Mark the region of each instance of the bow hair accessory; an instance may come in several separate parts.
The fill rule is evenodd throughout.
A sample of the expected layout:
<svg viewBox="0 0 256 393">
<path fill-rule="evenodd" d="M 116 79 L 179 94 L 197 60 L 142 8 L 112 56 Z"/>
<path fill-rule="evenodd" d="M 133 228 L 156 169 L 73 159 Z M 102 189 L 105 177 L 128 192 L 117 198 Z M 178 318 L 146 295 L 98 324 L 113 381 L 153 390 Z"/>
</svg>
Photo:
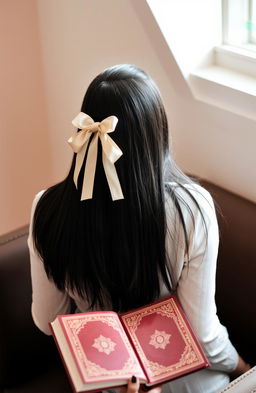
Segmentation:
<svg viewBox="0 0 256 393">
<path fill-rule="evenodd" d="M 78 178 L 83 162 L 91 135 L 94 134 L 91 142 L 89 146 L 85 167 L 81 198 L 81 200 L 92 199 L 95 174 L 98 150 L 98 138 L 100 138 L 102 146 L 102 157 L 103 165 L 106 176 L 113 201 L 114 200 L 124 199 L 121 187 L 114 164 L 120 157 L 123 153 L 113 140 L 108 134 L 114 131 L 118 120 L 116 116 L 110 116 L 100 122 L 96 122 L 88 115 L 82 112 L 80 112 L 71 123 L 81 130 L 69 138 L 68 142 L 71 146 L 74 152 L 77 153 L 73 179 L 77 188 Z"/>
</svg>

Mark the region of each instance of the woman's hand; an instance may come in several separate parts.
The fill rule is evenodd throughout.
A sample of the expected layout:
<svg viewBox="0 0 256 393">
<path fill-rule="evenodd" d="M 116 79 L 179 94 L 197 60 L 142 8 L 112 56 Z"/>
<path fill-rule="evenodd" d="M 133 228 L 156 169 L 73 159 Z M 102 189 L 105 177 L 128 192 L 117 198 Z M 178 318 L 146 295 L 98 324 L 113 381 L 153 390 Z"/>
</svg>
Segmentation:
<svg viewBox="0 0 256 393">
<path fill-rule="evenodd" d="M 124 387 L 120 389 L 119 393 L 145 393 L 145 391 L 147 392 L 154 393 L 161 393 L 162 389 L 162 385 L 159 386 L 148 390 L 143 390 L 143 387 L 140 387 L 140 384 L 139 379 L 134 376 L 132 376 L 128 383 L 127 388 Z"/>
</svg>

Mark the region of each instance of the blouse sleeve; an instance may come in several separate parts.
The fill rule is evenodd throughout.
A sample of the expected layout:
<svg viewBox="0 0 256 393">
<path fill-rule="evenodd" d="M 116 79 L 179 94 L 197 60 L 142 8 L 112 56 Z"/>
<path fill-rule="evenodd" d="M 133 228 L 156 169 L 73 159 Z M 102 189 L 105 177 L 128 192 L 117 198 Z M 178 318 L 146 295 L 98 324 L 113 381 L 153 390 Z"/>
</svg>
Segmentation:
<svg viewBox="0 0 256 393">
<path fill-rule="evenodd" d="M 187 186 L 200 207 L 204 217 L 204 221 L 195 203 L 188 200 L 188 195 L 183 191 L 184 194 L 182 199 L 187 201 L 190 205 L 194 217 L 194 221 L 184 203 L 181 206 L 188 232 L 190 248 L 189 251 L 189 263 L 185 262 L 180 274 L 177 290 L 177 295 L 190 322 L 195 331 L 197 336 L 203 347 L 206 355 L 212 366 L 212 369 L 227 372 L 233 371 L 237 365 L 238 361 L 238 353 L 230 342 L 226 328 L 222 326 L 216 313 L 215 294 L 216 267 L 219 239 L 218 226 L 213 202 L 209 192 L 197 185 Z"/>
<path fill-rule="evenodd" d="M 49 322 L 52 322 L 58 314 L 66 314 L 70 312 L 70 298 L 67 293 L 59 291 L 53 281 L 49 280 L 46 274 L 42 260 L 34 248 L 34 244 L 32 236 L 32 229 L 34 212 L 37 204 L 44 191 L 37 194 L 33 202 L 31 214 L 28 242 L 30 257 L 32 288 L 32 315 L 34 322 L 41 331 L 50 336 L 51 332 L 49 326 Z"/>
</svg>

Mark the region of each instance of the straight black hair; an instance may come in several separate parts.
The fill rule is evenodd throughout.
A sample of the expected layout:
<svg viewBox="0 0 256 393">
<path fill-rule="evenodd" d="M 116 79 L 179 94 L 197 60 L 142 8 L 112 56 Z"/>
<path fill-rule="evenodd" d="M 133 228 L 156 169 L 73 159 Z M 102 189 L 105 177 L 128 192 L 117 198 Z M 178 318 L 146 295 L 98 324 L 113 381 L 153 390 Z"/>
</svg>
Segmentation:
<svg viewBox="0 0 256 393">
<path fill-rule="evenodd" d="M 34 216 L 33 233 L 35 247 L 42 259 L 48 277 L 53 280 L 59 289 L 72 291 L 88 301 L 90 308 L 99 307 L 103 308 L 108 303 L 114 311 L 124 311 L 147 304 L 159 297 L 161 280 L 171 293 L 172 290 L 172 276 L 165 245 L 167 232 L 165 204 L 166 193 L 173 200 L 183 226 L 186 243 L 186 252 L 188 252 L 188 240 L 179 198 L 167 182 L 174 182 L 181 186 L 191 181 L 177 167 L 169 151 L 167 118 L 159 92 L 154 82 L 145 72 L 134 66 L 125 64 L 110 67 L 97 76 L 90 85 L 83 100 L 81 111 L 89 115 L 96 121 L 101 121 L 108 116 L 115 115 L 119 119 L 116 129 L 111 136 L 123 152 L 123 156 L 115 164 L 124 196 L 124 200 L 112 201 L 99 150 L 92 200 L 80 201 L 84 168 L 83 164 L 78 180 L 78 189 L 74 186 L 73 177 L 76 155 L 74 154 L 71 168 L 65 180 L 48 189 L 42 196 L 37 205 Z"/>
</svg>

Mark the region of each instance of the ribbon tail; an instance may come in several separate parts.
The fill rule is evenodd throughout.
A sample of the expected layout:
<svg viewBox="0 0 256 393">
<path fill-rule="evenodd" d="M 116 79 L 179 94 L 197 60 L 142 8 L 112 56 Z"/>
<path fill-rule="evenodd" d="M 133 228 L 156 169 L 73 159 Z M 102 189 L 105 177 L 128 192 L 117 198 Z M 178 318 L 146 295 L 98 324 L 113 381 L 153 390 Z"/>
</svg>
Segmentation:
<svg viewBox="0 0 256 393">
<path fill-rule="evenodd" d="M 77 153 L 76 158 L 76 163 L 73 178 L 74 182 L 76 186 L 77 189 L 78 185 L 78 178 L 83 162 L 87 147 L 88 143 L 88 141 L 87 141 L 79 152 Z"/>
<path fill-rule="evenodd" d="M 103 165 L 108 183 L 112 198 L 112 200 L 117 200 L 124 199 L 124 198 L 121 187 L 116 170 L 114 163 L 108 160 L 108 159 L 104 152 L 103 153 L 102 155 Z"/>
<path fill-rule="evenodd" d="M 115 163 L 122 155 L 123 154 L 121 150 L 111 137 L 107 134 L 101 134 L 100 137 L 102 144 L 102 148 L 106 156 L 111 163 Z"/>
<path fill-rule="evenodd" d="M 92 199 L 94 182 L 96 167 L 97 160 L 98 144 L 98 134 L 95 134 L 90 144 L 86 161 L 84 173 L 84 177 L 83 184 L 82 188 L 81 201 L 83 200 Z"/>
</svg>

